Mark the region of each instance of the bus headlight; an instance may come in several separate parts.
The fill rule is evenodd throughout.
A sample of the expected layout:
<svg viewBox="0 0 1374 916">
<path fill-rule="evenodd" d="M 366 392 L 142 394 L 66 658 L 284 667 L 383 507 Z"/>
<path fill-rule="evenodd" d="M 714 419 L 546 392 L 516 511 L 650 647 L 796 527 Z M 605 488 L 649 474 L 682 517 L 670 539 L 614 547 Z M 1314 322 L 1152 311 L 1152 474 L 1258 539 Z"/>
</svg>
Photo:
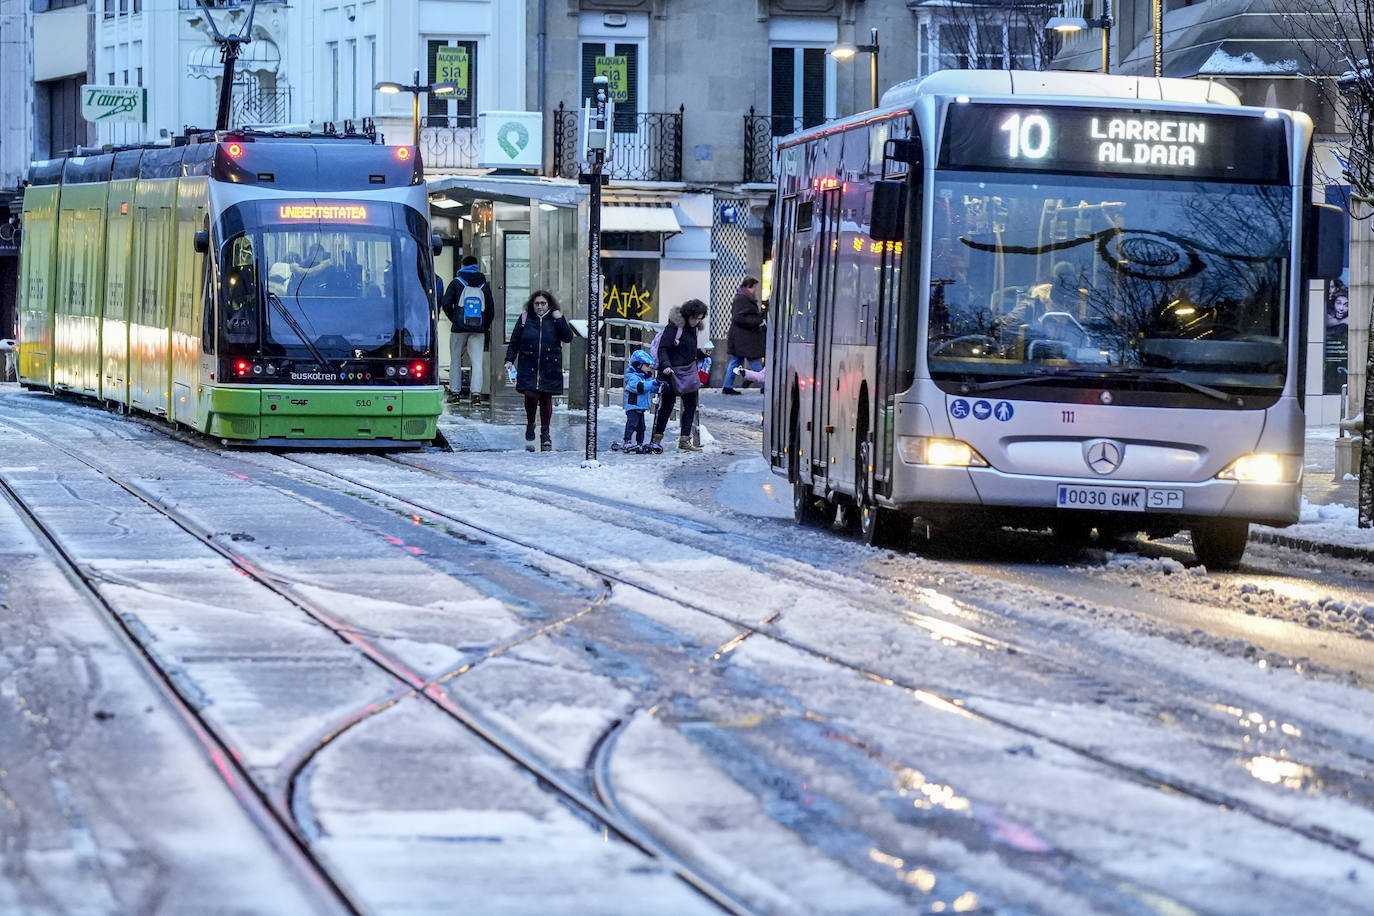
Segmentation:
<svg viewBox="0 0 1374 916">
<path fill-rule="evenodd" d="M 949 467 L 988 467 L 988 462 L 969 445 L 961 440 L 938 437 L 919 437 L 901 436 L 898 441 L 900 454 L 903 460 L 909 464 Z"/>
<path fill-rule="evenodd" d="M 1272 484 L 1297 482 L 1301 468 L 1301 456 L 1272 453 L 1252 453 L 1238 458 L 1216 475 L 1218 479 L 1250 483 Z"/>
</svg>

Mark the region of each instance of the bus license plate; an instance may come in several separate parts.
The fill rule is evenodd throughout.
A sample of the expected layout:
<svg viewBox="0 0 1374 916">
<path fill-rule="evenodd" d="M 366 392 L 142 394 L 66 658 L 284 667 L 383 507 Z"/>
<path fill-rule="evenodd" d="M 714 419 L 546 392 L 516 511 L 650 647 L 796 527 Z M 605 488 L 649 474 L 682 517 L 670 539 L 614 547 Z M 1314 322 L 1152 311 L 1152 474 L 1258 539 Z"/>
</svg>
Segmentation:
<svg viewBox="0 0 1374 916">
<path fill-rule="evenodd" d="M 1143 512 L 1146 508 L 1146 490 L 1142 488 L 1134 488 L 1068 485 L 1060 484 L 1058 488 L 1057 506 L 1061 508 Z"/>
</svg>

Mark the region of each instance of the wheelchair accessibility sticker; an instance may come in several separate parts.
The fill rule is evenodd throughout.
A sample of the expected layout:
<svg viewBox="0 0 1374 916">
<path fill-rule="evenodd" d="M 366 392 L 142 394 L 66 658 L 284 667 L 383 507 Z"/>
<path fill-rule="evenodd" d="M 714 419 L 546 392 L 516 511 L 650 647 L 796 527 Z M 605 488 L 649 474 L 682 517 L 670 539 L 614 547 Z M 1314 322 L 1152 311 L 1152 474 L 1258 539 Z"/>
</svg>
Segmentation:
<svg viewBox="0 0 1374 916">
<path fill-rule="evenodd" d="M 998 402 L 995 406 L 986 400 L 977 400 L 971 405 L 967 400 L 961 398 L 950 401 L 949 412 L 952 418 L 959 420 L 965 419 L 971 414 L 976 419 L 981 421 L 994 417 L 998 420 L 1004 422 L 1011 420 L 1014 414 L 1014 407 L 1010 402 L 1004 401 Z"/>
</svg>

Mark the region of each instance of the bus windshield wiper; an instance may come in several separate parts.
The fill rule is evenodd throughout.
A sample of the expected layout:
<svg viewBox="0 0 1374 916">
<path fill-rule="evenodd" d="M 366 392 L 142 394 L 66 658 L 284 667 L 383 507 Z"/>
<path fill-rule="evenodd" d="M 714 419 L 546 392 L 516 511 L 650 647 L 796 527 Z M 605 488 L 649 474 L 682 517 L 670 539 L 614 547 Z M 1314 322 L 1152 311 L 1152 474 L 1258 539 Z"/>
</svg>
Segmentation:
<svg viewBox="0 0 1374 916">
<path fill-rule="evenodd" d="M 280 315 L 309 351 L 321 370 L 330 371 L 332 368 L 314 344 L 307 336 L 303 328 L 287 308 L 276 293 L 269 291 L 267 297 L 269 304 L 275 306 Z"/>
<path fill-rule="evenodd" d="M 1178 374 L 1165 371 L 1136 370 L 1127 376 L 1134 379 L 1151 380 L 1157 379 L 1170 382 L 1215 399 L 1229 403 L 1233 403 L 1237 406 L 1243 406 L 1244 401 L 1241 397 L 1213 387 L 1194 382 Z"/>
<path fill-rule="evenodd" d="M 1098 379 L 1106 383 L 1111 376 L 1099 370 L 1061 369 L 1035 369 L 1030 375 L 977 382 L 963 381 L 960 386 L 960 393 L 966 394 L 974 392 L 993 390 L 1027 384 L 1064 379 Z"/>
</svg>

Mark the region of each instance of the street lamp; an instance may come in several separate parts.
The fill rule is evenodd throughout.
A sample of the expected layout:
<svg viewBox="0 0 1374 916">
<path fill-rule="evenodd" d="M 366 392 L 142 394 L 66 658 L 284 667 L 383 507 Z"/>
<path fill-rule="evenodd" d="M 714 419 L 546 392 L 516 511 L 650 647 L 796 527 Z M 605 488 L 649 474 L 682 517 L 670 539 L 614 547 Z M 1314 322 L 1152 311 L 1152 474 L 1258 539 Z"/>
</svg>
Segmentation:
<svg viewBox="0 0 1374 916">
<path fill-rule="evenodd" d="M 1065 15 L 1052 17 L 1046 24 L 1046 30 L 1069 34 L 1091 28 L 1101 28 L 1103 32 L 1102 45 L 1102 70 L 1104 74 L 1109 72 L 1109 37 L 1112 23 L 1110 5 L 1110 0 L 1103 0 L 1102 17 L 1094 19 L 1082 18 L 1082 0 L 1074 0 L 1064 6 Z M 1066 15 L 1071 12 L 1078 15 Z M 1159 0 L 1154 0 L 1158 6 Z"/>
<path fill-rule="evenodd" d="M 879 51 L 878 32 L 877 28 L 871 28 L 870 43 L 856 45 L 845 43 L 837 45 L 830 50 L 830 55 L 838 60 L 846 60 L 851 58 L 857 53 L 867 53 L 871 55 L 870 62 L 871 108 L 876 108 L 878 104 L 878 55 Z"/>
<path fill-rule="evenodd" d="M 456 94 L 458 87 L 454 82 L 443 82 L 431 84 L 419 84 L 420 70 L 414 70 L 414 81 L 411 85 L 390 81 L 382 81 L 375 84 L 375 90 L 384 94 L 391 95 L 409 91 L 413 96 L 413 131 L 414 145 L 418 151 L 420 144 L 421 119 L 420 114 L 420 94 L 427 93 L 437 96 L 444 96 Z"/>
</svg>

